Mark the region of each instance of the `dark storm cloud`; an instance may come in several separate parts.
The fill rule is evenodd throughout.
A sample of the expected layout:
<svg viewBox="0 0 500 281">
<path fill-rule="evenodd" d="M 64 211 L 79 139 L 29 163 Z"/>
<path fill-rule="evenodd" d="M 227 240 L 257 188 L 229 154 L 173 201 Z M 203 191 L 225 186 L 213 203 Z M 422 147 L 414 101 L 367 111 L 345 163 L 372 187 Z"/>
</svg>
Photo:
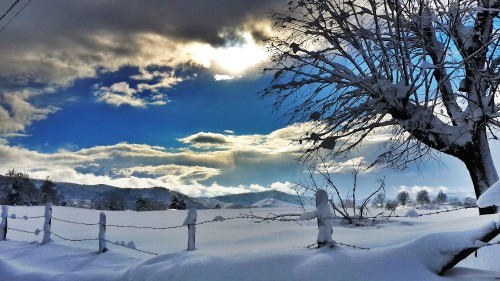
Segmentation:
<svg viewBox="0 0 500 281">
<path fill-rule="evenodd" d="M 0 119 L 6 121 L 0 131 L 4 136 L 14 134 L 23 133 L 33 120 L 43 120 L 56 108 L 37 104 L 33 101 L 34 97 L 57 92 L 72 85 L 78 79 L 98 77 L 99 73 L 116 71 L 126 66 L 136 66 L 142 69 L 152 66 L 167 66 L 175 69 L 187 65 L 210 67 L 212 57 L 206 57 L 206 53 L 196 54 L 190 48 L 197 43 L 205 52 L 208 46 L 232 45 L 242 39 L 242 32 L 260 37 L 266 33 L 266 26 L 262 24 L 271 9 L 280 7 L 281 1 L 253 0 L 227 0 L 193 1 L 169 0 L 165 1 L 149 0 L 140 1 L 132 0 L 96 0 L 74 1 L 48 0 L 44 1 L 32 1 L 0 34 L 0 88 L 0 99 L 15 94 L 24 110 L 14 112 L 13 107 L 0 103 Z M 131 104 L 143 107 L 150 104 L 166 105 L 164 99 L 144 101 L 141 95 L 121 95 L 114 93 L 103 97 L 98 95 L 97 100 L 115 105 L 120 104 Z M 22 0 L 19 6 L 0 22 L 0 29 L 10 19 L 27 0 Z M 190 78 L 173 74 L 171 78 L 178 83 Z M 0 11 L 6 11 L 9 3 L 0 2 Z M 11 116 L 29 116 L 22 119 Z"/>
<path fill-rule="evenodd" d="M 272 9 L 279 9 L 282 5 L 282 1 L 256 0 L 229 0 L 189 1 L 169 0 L 165 1 L 147 0 L 143 1 L 127 0 L 101 1 L 97 0 L 75 1 L 33 1 L 9 27 L 3 35 L 14 40 L 32 38 L 37 41 L 51 40 L 58 37 L 71 38 L 86 36 L 88 33 L 103 32 L 119 33 L 123 35 L 134 33 L 151 32 L 180 40 L 191 41 L 196 40 L 216 45 L 226 43 L 219 35 L 224 29 L 230 32 L 233 28 L 237 28 L 252 20 L 258 20 L 266 18 Z M 252 33 L 259 34 L 258 27 L 248 27 Z M 128 48 L 124 48 L 125 53 Z"/>
<path fill-rule="evenodd" d="M 139 65 L 143 67 L 150 65 L 172 65 L 189 62 L 186 58 L 185 44 L 197 42 L 218 46 L 226 44 L 233 44 L 242 38 L 242 31 L 255 35 L 258 42 L 268 29 L 260 23 L 269 15 L 269 11 L 281 6 L 280 1 L 255 0 L 251 1 L 243 0 L 182 1 L 176 0 L 159 1 L 155 0 L 108 0 L 64 1 L 48 0 L 46 1 L 32 1 L 0 35 L 0 62 L 0 85 L 8 89 L 36 84 L 45 85 L 68 85 L 78 78 L 95 77 L 97 69 L 115 70 L 125 65 Z M 6 10 L 5 3 L 0 3 L 0 11 Z M 9 17 L 0 22 L 0 27 L 4 25 Z"/>
<path fill-rule="evenodd" d="M 183 140 L 183 142 L 191 144 L 223 144 L 227 143 L 227 141 L 224 135 L 220 134 L 210 133 L 205 133 L 201 132 Z"/>
</svg>

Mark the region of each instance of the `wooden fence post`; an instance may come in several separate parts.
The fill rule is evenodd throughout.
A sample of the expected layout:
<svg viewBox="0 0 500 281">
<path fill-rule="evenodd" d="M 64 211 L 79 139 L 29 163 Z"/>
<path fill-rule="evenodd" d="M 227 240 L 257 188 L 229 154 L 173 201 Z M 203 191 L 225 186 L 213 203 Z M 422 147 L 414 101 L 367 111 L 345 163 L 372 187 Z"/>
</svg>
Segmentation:
<svg viewBox="0 0 500 281">
<path fill-rule="evenodd" d="M 192 251 L 195 250 L 195 241 L 196 227 L 197 213 L 196 209 L 192 208 L 188 212 L 187 216 L 183 224 L 183 225 L 188 227 L 188 251 Z"/>
<path fill-rule="evenodd" d="M 45 219 L 43 228 L 44 234 L 41 244 L 45 244 L 51 241 L 50 235 L 51 233 L 51 229 L 52 209 L 52 203 L 48 202 L 45 207 Z"/>
<path fill-rule="evenodd" d="M 99 232 L 98 236 L 99 244 L 99 248 L 98 255 L 107 251 L 106 244 L 106 234 L 105 236 L 106 230 L 106 216 L 104 212 L 101 212 L 100 214 L 99 227 Z"/>
<path fill-rule="evenodd" d="M 322 189 L 316 191 L 315 197 L 316 205 L 316 214 L 318 226 L 318 236 L 317 238 L 318 248 L 326 246 L 334 247 L 334 242 L 332 238 L 333 229 L 332 224 L 333 215 L 330 208 L 329 204 L 328 195 L 326 191 Z"/>
<path fill-rule="evenodd" d="M 2 211 L 1 215 L 2 219 L 0 225 L 0 240 L 6 240 L 8 226 L 7 223 L 8 211 L 8 207 L 6 206 L 2 206 Z"/>
<path fill-rule="evenodd" d="M 301 215 L 298 220 L 300 221 L 312 219 L 316 218 L 318 225 L 318 231 L 317 242 L 318 248 L 328 246 L 333 247 L 335 243 L 332 238 L 333 228 L 332 219 L 333 221 L 333 215 L 331 212 L 329 205 L 328 196 L 325 190 L 320 189 L 315 193 L 316 201 L 316 210 L 314 211 L 306 212 Z"/>
</svg>

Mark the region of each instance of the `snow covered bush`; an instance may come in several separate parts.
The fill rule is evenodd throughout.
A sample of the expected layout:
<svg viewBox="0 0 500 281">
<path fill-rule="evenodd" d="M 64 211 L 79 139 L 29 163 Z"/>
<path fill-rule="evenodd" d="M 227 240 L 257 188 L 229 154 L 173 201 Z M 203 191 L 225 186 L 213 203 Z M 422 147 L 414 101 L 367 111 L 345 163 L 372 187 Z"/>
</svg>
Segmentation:
<svg viewBox="0 0 500 281">
<path fill-rule="evenodd" d="M 396 209 L 398 205 L 398 201 L 394 200 L 390 200 L 388 201 L 387 201 L 385 205 L 385 209 L 388 210 L 392 211 L 396 210 Z"/>
<path fill-rule="evenodd" d="M 351 190 L 345 196 L 341 196 L 341 189 L 334 183 L 333 174 L 335 163 L 331 162 L 327 162 L 325 158 L 319 156 L 319 164 L 312 164 L 308 165 L 309 177 L 308 181 L 296 184 L 297 193 L 307 194 L 309 192 L 317 192 L 325 189 L 328 195 L 331 208 L 342 217 L 345 222 L 356 225 L 364 225 L 367 221 L 366 217 L 372 214 L 368 204 L 372 201 L 374 196 L 379 193 L 385 193 L 385 181 L 382 179 L 378 180 L 378 187 L 367 196 L 359 200 L 357 197 L 359 189 L 358 182 L 358 176 L 362 169 L 360 166 L 353 168 L 352 172 L 353 178 L 353 182 Z"/>
</svg>

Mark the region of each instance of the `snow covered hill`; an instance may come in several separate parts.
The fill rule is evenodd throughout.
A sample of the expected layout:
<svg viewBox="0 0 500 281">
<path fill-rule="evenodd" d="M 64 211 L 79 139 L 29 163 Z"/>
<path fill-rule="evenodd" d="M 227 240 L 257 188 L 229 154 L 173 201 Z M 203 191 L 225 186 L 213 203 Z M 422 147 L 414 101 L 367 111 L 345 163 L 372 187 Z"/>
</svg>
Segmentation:
<svg viewBox="0 0 500 281">
<path fill-rule="evenodd" d="M 301 205 L 301 200 L 298 196 L 294 194 L 290 194 L 274 190 L 260 192 L 252 193 L 248 193 L 229 195 L 219 196 L 212 198 L 225 203 L 231 203 L 236 204 L 247 207 L 255 204 L 260 201 L 270 198 L 284 202 L 290 203 L 296 205 Z M 314 205 L 313 198 L 308 197 L 304 197 L 302 204 L 311 206 Z"/>
<path fill-rule="evenodd" d="M 252 207 L 265 208 L 276 208 L 295 207 L 299 207 L 298 205 L 282 201 L 277 199 L 271 198 L 266 198 L 264 199 L 259 201 L 251 205 Z"/>
<path fill-rule="evenodd" d="M 64 202 L 73 202 L 84 201 L 89 202 L 96 198 L 110 196 L 121 199 L 125 202 L 126 209 L 135 209 L 135 202 L 139 196 L 162 201 L 168 204 L 171 202 L 173 195 L 183 200 L 187 203 L 187 207 L 200 209 L 207 208 L 246 208 L 251 206 L 256 207 L 263 204 L 255 204 L 260 201 L 269 198 L 297 205 L 300 205 L 300 201 L 297 195 L 293 195 L 279 191 L 271 190 L 263 192 L 238 194 L 214 197 L 215 198 L 196 198 L 190 197 L 178 192 L 163 187 L 141 188 L 121 188 L 102 184 L 98 185 L 85 185 L 73 183 L 55 182 L 55 188 L 62 197 Z M 11 179 L 0 175 L 0 186 L 6 186 L 11 184 Z M 33 182 L 38 189 L 42 185 L 42 181 L 34 179 Z M 303 204 L 310 204 L 312 199 L 305 197 Z M 286 206 L 286 204 L 279 204 L 275 206 Z"/>
</svg>

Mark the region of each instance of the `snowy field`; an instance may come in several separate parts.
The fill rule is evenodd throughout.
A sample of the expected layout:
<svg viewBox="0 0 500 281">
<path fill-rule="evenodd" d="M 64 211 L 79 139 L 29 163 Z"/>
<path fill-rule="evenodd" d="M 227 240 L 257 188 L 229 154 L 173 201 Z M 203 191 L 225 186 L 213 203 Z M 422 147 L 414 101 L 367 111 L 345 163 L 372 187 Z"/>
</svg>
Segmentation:
<svg viewBox="0 0 500 281">
<path fill-rule="evenodd" d="M 65 241 L 53 236 L 53 242 L 40 246 L 43 236 L 9 230 L 6 241 L 0 241 L 0 280 L 221 280 L 495 280 L 500 279 L 500 244 L 480 249 L 476 257 L 469 257 L 442 277 L 433 273 L 436 257 L 443 254 L 442 248 L 474 242 L 466 239 L 478 229 L 498 222 L 498 215 L 478 216 L 476 208 L 434 215 L 411 218 L 399 218 L 366 227 L 334 226 L 333 238 L 338 242 L 364 247 L 371 250 L 356 249 L 344 246 L 318 250 L 306 247 L 316 242 L 317 226 L 316 221 L 298 222 L 269 222 L 256 223 L 249 219 L 238 219 L 197 225 L 196 251 L 187 252 L 187 227 L 165 230 L 125 228 L 112 227 L 110 224 L 161 227 L 182 225 L 188 211 L 135 212 L 129 211 L 112 212 L 107 210 L 107 240 L 127 243 L 133 241 L 137 249 L 160 254 L 155 256 L 108 243 L 109 252 L 97 255 L 98 241 Z M 299 209 L 290 208 L 198 210 L 198 222 L 211 220 L 218 215 L 227 218 L 251 213 L 263 217 L 270 213 L 301 213 Z M 52 231 L 60 236 L 73 239 L 97 238 L 98 226 L 77 225 L 52 220 Z M 88 223 L 98 223 L 100 211 L 59 207 L 54 207 L 53 218 Z M 8 227 L 31 231 L 42 228 L 44 218 L 23 220 L 9 220 Z M 14 214 L 18 217 L 43 215 L 44 207 L 9 207 L 9 215 Z M 398 214 L 405 214 L 407 210 L 401 209 Z M 420 213 L 431 212 L 416 210 Z"/>
</svg>

